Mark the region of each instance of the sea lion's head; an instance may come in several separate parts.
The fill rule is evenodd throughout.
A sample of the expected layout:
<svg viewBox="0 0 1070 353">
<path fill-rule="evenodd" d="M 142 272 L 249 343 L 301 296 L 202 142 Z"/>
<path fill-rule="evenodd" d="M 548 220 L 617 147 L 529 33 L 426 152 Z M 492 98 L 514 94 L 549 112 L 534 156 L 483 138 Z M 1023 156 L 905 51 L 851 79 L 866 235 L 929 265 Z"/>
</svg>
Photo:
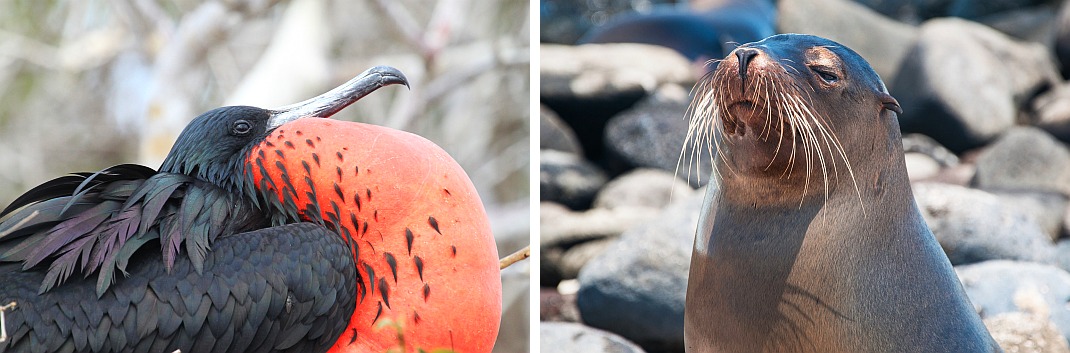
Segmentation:
<svg viewBox="0 0 1070 353">
<path fill-rule="evenodd" d="M 716 145 L 717 155 L 716 172 L 721 178 L 766 179 L 776 183 L 800 187 L 802 195 L 823 192 L 827 195 L 840 179 L 856 183 L 857 165 L 869 165 L 864 160 L 875 154 L 884 156 L 899 143 L 899 129 L 895 113 L 901 112 L 898 102 L 890 95 L 879 77 L 864 59 L 851 49 L 827 39 L 811 35 L 784 34 L 768 37 L 762 41 L 741 45 L 719 62 L 718 68 L 697 84 L 691 108 L 692 117 L 689 137 L 696 147 Z"/>
</svg>

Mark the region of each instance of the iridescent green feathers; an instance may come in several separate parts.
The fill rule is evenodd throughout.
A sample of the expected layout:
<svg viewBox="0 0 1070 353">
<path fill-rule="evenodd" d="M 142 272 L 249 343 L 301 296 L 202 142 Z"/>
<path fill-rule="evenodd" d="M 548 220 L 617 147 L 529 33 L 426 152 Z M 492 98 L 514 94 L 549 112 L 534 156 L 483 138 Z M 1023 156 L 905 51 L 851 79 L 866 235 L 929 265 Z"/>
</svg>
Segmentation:
<svg viewBox="0 0 1070 353">
<path fill-rule="evenodd" d="M 218 108 L 200 115 L 184 129 L 158 172 L 147 167 L 126 164 L 108 168 L 96 173 L 83 173 L 57 178 L 33 189 L 20 197 L 0 214 L 0 262 L 20 262 L 24 271 L 47 265 L 47 273 L 39 291 L 44 292 L 62 283 L 77 272 L 87 277 L 97 272 L 97 294 L 102 294 L 114 280 L 115 270 L 123 271 L 130 258 L 147 244 L 159 244 L 163 263 L 170 270 L 180 252 L 185 252 L 199 273 L 212 241 L 219 236 L 263 227 L 266 218 L 260 210 L 245 162 L 247 153 L 267 135 L 271 112 L 260 108 L 238 106 Z"/>
<path fill-rule="evenodd" d="M 44 292 L 64 282 L 74 273 L 81 273 L 85 278 L 97 272 L 97 292 L 100 296 L 114 280 L 115 269 L 126 273 L 126 266 L 132 256 L 146 244 L 159 244 L 163 263 L 169 271 L 180 252 L 184 252 L 199 273 L 203 267 L 204 259 L 212 241 L 220 236 L 243 230 L 263 227 L 264 222 L 253 205 L 212 184 L 183 174 L 160 173 L 143 166 L 126 164 L 112 167 L 93 174 L 83 173 L 61 177 L 45 183 L 27 192 L 0 213 L 0 262 L 21 262 L 24 270 L 39 266 L 49 266 L 39 291 Z"/>
</svg>

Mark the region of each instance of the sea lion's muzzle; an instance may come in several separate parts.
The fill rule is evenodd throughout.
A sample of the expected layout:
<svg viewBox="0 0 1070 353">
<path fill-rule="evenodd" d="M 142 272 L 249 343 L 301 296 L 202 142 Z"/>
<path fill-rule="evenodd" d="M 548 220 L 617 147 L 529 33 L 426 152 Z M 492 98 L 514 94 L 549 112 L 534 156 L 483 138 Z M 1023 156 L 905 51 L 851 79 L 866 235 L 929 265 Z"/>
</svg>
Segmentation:
<svg viewBox="0 0 1070 353">
<path fill-rule="evenodd" d="M 782 90 L 778 76 L 784 74 L 784 68 L 767 53 L 756 47 L 739 47 L 726 57 L 713 76 L 713 85 L 718 91 L 717 103 L 721 122 L 725 132 L 730 136 L 742 137 L 747 135 L 748 126 L 758 136 L 769 136 L 774 130 L 778 133 L 782 125 L 779 120 L 783 113 L 770 104 Z"/>
</svg>

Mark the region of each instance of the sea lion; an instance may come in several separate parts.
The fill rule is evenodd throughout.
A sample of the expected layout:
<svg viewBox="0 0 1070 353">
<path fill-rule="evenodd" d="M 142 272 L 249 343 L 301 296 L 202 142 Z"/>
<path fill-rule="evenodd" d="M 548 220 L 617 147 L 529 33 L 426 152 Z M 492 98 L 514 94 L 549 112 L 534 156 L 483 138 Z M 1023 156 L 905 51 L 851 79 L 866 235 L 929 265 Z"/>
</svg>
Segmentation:
<svg viewBox="0 0 1070 353">
<path fill-rule="evenodd" d="M 1000 351 L 970 303 L 949 262 L 916 207 L 907 176 L 896 113 L 902 110 L 869 64 L 851 49 L 827 39 L 809 35 L 783 34 L 738 47 L 720 62 L 719 68 L 696 86 L 689 141 L 716 149 L 715 170 L 718 179 L 710 185 L 703 205 L 692 256 L 685 308 L 685 345 L 688 352 L 989 352 Z"/>
</svg>

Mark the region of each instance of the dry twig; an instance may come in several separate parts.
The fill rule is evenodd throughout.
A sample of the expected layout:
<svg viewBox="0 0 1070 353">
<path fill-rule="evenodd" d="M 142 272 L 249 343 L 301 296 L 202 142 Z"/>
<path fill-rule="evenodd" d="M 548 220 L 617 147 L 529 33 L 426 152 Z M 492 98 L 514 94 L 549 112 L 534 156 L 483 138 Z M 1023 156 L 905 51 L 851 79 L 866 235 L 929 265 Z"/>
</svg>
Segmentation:
<svg viewBox="0 0 1070 353">
<path fill-rule="evenodd" d="M 520 250 L 501 259 L 500 260 L 500 269 L 504 269 L 519 261 L 526 259 L 530 257 L 530 246 L 526 246 Z"/>
</svg>

